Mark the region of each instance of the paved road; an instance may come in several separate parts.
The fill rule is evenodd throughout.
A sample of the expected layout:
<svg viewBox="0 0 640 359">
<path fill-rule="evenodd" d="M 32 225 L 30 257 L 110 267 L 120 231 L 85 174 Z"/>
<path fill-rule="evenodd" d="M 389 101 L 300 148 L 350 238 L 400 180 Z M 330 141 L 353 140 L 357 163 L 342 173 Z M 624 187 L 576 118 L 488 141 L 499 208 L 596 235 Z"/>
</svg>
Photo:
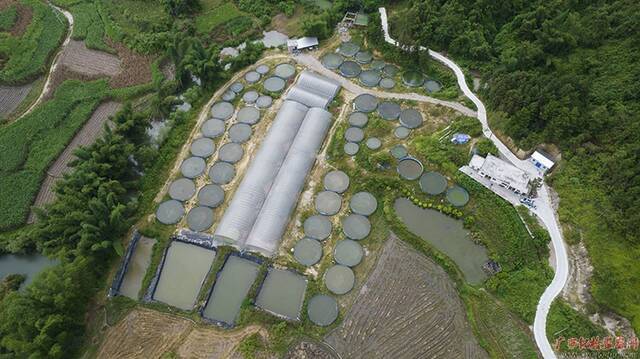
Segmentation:
<svg viewBox="0 0 640 359">
<path fill-rule="evenodd" d="M 538 302 L 533 329 L 536 342 L 544 358 L 557 358 L 546 336 L 546 322 L 549 310 L 553 301 L 560 293 L 567 282 L 568 274 L 568 262 L 567 253 L 556 214 L 553 208 L 548 186 L 544 184 L 538 191 L 537 209 L 531 211 L 538 216 L 547 228 L 551 238 L 556 261 L 555 266 L 555 274 L 551 283 L 546 289 Z M 484 105 L 468 86 L 463 72 L 460 67 L 451 60 L 439 53 L 421 46 L 419 50 L 427 50 L 430 56 L 447 66 L 455 73 L 460 87 L 465 94 L 477 107 L 477 117 L 482 125 L 484 135 L 492 141 L 502 156 L 519 168 L 527 172 L 533 177 L 542 177 L 537 169 L 531 162 L 517 158 L 493 133 L 488 125 L 486 109 Z M 401 46 L 389 35 L 386 8 L 379 8 L 385 41 L 396 46 Z"/>
</svg>

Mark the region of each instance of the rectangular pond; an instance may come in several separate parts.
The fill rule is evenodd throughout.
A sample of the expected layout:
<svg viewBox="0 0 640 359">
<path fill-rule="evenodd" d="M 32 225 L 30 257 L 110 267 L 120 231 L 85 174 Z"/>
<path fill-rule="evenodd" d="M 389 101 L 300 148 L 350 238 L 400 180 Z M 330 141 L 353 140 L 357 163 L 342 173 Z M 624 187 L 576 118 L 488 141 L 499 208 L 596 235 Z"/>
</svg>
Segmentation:
<svg viewBox="0 0 640 359">
<path fill-rule="evenodd" d="M 259 264 L 250 260 L 231 255 L 227 260 L 214 285 L 212 293 L 202 315 L 206 318 L 233 325 L 240 311 L 241 306 L 248 292 L 255 281 L 259 271 Z"/>
<path fill-rule="evenodd" d="M 453 260 L 461 270 L 466 280 L 472 284 L 480 284 L 488 277 L 482 268 L 489 259 L 485 247 L 474 242 L 470 237 L 468 232 L 463 226 L 462 221 L 450 217 L 432 209 L 423 209 L 413 204 L 408 198 L 397 198 L 394 204 L 395 211 L 398 216 L 411 232 L 420 237 Z"/>
<path fill-rule="evenodd" d="M 259 293 L 256 302 L 257 306 L 275 315 L 291 320 L 299 320 L 302 306 L 307 285 L 306 277 L 288 270 L 271 268 L 268 273 Z"/>
<path fill-rule="evenodd" d="M 154 299 L 178 308 L 185 310 L 192 310 L 202 285 L 212 265 L 215 255 L 215 251 L 178 241 L 173 241 L 168 250 L 153 297 Z"/>
<path fill-rule="evenodd" d="M 132 299 L 137 300 L 142 284 L 144 278 L 151 261 L 152 249 L 157 240 L 142 236 L 138 241 L 129 261 L 126 272 L 119 289 L 119 293 Z"/>
</svg>

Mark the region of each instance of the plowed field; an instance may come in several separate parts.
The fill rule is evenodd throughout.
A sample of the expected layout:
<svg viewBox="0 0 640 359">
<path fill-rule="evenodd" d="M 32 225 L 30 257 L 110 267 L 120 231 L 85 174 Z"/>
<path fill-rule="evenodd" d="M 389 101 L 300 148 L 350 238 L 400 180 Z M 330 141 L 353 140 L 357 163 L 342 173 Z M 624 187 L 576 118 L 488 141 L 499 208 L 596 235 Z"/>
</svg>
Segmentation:
<svg viewBox="0 0 640 359">
<path fill-rule="evenodd" d="M 121 322 L 107 330 L 104 341 L 99 350 L 97 358 L 157 358 L 171 351 L 181 358 L 225 358 L 238 357 L 235 349 L 244 337 L 257 332 L 264 333 L 260 327 L 250 326 L 238 331 L 224 331 L 211 326 L 201 327 L 187 319 L 151 310 L 138 308 L 132 311 Z"/>
<path fill-rule="evenodd" d="M 362 288 L 354 304 L 339 327 L 330 333 L 325 340 L 344 358 L 487 358 L 487 354 L 478 344 L 467 321 L 464 308 L 451 281 L 443 270 L 433 262 L 412 249 L 405 243 L 392 236 L 387 242 L 378 263 Z"/>
<path fill-rule="evenodd" d="M 72 71 L 89 76 L 107 76 L 112 77 L 117 75 L 121 70 L 121 65 L 122 61 L 116 56 L 105 52 L 88 49 L 83 41 L 71 40 L 63 52 L 60 63 Z"/>
<path fill-rule="evenodd" d="M 29 93 L 32 87 L 33 83 L 28 84 L 19 86 L 0 86 L 0 118 L 13 112 L 20 104 Z"/>
</svg>

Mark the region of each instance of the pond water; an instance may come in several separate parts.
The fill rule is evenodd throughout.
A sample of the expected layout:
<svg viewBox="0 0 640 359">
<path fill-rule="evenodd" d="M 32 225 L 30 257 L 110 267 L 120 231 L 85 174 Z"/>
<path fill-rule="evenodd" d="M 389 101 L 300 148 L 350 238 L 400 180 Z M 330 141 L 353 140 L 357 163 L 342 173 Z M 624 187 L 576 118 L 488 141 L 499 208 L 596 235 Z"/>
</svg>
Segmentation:
<svg viewBox="0 0 640 359">
<path fill-rule="evenodd" d="M 275 315 L 291 320 L 299 320 L 302 306 L 307 285 L 307 281 L 305 277 L 288 270 L 272 268 L 270 269 L 258 295 L 256 302 L 257 306 Z"/>
<path fill-rule="evenodd" d="M 256 278 L 259 271 L 259 264 L 252 261 L 235 256 L 230 256 L 226 262 L 216 281 L 210 298 L 204 310 L 204 317 L 233 325 L 245 298 Z"/>
<path fill-rule="evenodd" d="M 481 267 L 489 260 L 486 248 L 473 242 L 468 233 L 464 228 L 462 222 L 431 209 L 423 209 L 415 205 L 409 200 L 405 198 L 400 198 L 395 201 L 394 207 L 397 214 L 410 231 L 423 239 L 453 260 L 462 271 L 467 281 L 472 284 L 481 283 L 488 277 Z"/>
<path fill-rule="evenodd" d="M 273 48 L 286 45 L 289 38 L 286 34 L 281 33 L 277 31 L 272 31 L 264 32 L 263 30 L 263 36 L 260 40 L 255 40 L 254 43 L 263 43 L 264 46 L 268 48 Z M 242 50 L 247 47 L 245 42 L 235 47 L 226 47 L 221 50 L 221 55 L 224 56 L 237 57 Z"/>
<path fill-rule="evenodd" d="M 143 236 L 138 241 L 128 264 L 127 269 L 119 289 L 119 293 L 132 299 L 137 300 L 142 284 L 145 275 L 151 261 L 152 250 L 155 243 L 156 243 L 155 239 L 149 238 Z"/>
<path fill-rule="evenodd" d="M 201 287 L 212 264 L 215 256 L 215 251 L 206 249 L 193 245 L 181 242 L 174 241 L 168 251 L 165 260 L 154 295 L 154 299 L 181 309 L 187 310 L 191 310 L 194 305 Z"/>
<path fill-rule="evenodd" d="M 26 279 L 22 286 L 23 287 L 32 282 L 36 275 L 46 268 L 55 265 L 57 261 L 48 258 L 39 254 L 30 254 L 26 255 L 22 254 L 7 254 L 5 255 L 0 255 L 0 280 L 3 280 L 7 276 L 13 274 L 21 274 L 26 276 Z"/>
</svg>

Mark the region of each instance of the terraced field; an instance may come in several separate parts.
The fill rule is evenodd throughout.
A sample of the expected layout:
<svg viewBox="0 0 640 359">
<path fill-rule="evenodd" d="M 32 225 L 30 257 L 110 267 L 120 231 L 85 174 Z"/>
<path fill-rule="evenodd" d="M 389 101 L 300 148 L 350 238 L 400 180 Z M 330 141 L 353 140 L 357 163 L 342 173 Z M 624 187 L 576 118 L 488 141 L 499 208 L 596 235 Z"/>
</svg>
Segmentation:
<svg viewBox="0 0 640 359">
<path fill-rule="evenodd" d="M 18 86 L 0 86 L 0 119 L 7 115 L 13 112 L 20 104 L 26 97 L 29 93 L 32 87 L 32 83 L 27 84 Z"/>
<path fill-rule="evenodd" d="M 72 153 L 81 146 L 87 146 L 93 143 L 102 133 L 104 125 L 110 117 L 114 115 L 120 108 L 121 104 L 112 101 L 103 103 L 95 110 L 90 118 L 72 140 L 69 144 L 55 161 L 49 168 L 33 206 L 40 207 L 53 201 L 55 195 L 53 191 L 53 187 L 57 179 L 70 170 L 69 164 L 75 157 Z M 28 219 L 28 223 L 32 223 L 37 218 L 32 210 Z"/>
<path fill-rule="evenodd" d="M 325 339 L 343 358 L 488 358 L 487 354 L 477 343 L 468 324 L 464 308 L 451 281 L 443 270 L 433 262 L 415 251 L 392 235 L 387 242 L 378 263 L 358 295 L 357 299 L 340 326 L 330 333 Z"/>
<path fill-rule="evenodd" d="M 60 63 L 72 71 L 89 76 L 116 76 L 121 70 L 121 60 L 116 56 L 105 52 L 88 49 L 85 43 L 82 41 L 71 40 L 62 54 Z"/>
</svg>

